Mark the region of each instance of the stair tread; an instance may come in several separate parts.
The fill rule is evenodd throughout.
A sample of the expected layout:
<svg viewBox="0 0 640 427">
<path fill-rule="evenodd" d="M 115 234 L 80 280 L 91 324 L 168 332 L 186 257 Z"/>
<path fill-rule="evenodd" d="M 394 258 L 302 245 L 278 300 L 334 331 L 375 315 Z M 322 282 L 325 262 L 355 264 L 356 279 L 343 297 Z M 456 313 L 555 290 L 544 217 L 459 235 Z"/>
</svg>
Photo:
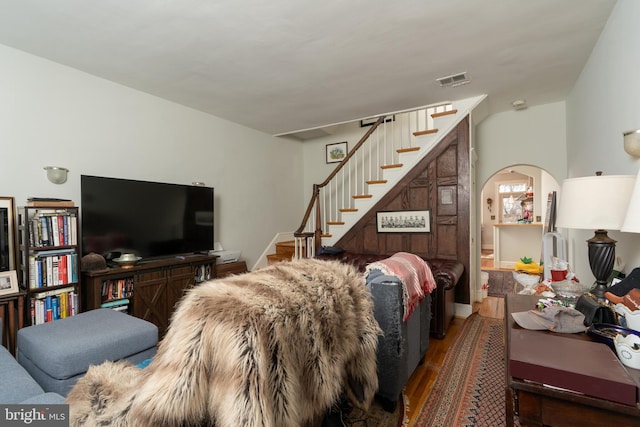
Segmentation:
<svg viewBox="0 0 640 427">
<path fill-rule="evenodd" d="M 397 164 L 384 165 L 380 166 L 382 170 L 383 169 L 400 168 L 404 165 L 401 163 Z"/>
<path fill-rule="evenodd" d="M 449 115 L 457 114 L 458 110 L 456 109 L 452 109 L 452 110 L 441 112 L 436 113 L 432 113 L 431 116 L 432 118 L 436 118 L 444 116 Z"/>
<path fill-rule="evenodd" d="M 342 221 L 330 221 L 326 223 L 329 225 L 343 225 L 346 223 Z M 325 236 L 323 233 L 321 236 Z"/>
<path fill-rule="evenodd" d="M 364 194 L 362 195 L 353 195 L 352 198 L 357 199 L 373 198 L 371 194 Z"/>
<path fill-rule="evenodd" d="M 369 185 L 384 184 L 388 183 L 387 182 L 387 180 L 372 180 L 371 181 L 367 181 L 365 182 Z"/>
<path fill-rule="evenodd" d="M 359 210 L 355 208 L 342 208 L 338 210 L 341 212 L 356 212 Z"/>
<path fill-rule="evenodd" d="M 396 150 L 397 153 L 403 153 L 419 151 L 420 149 L 420 147 L 410 147 L 406 148 L 401 148 Z M 415 133 L 414 134 L 415 136 Z"/>
<path fill-rule="evenodd" d="M 430 129 L 419 131 L 413 132 L 414 137 L 415 136 L 418 136 L 430 134 L 434 134 L 438 132 L 440 130 L 437 128 L 433 128 L 435 129 Z"/>
</svg>

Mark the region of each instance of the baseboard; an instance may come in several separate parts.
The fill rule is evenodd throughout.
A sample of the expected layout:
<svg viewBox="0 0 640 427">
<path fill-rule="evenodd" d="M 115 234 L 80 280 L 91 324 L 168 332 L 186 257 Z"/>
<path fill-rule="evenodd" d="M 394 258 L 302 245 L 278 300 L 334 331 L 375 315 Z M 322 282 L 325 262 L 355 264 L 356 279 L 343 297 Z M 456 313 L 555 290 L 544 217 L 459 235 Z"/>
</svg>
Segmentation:
<svg viewBox="0 0 640 427">
<path fill-rule="evenodd" d="M 469 317 L 472 313 L 472 305 L 468 304 L 455 303 L 455 316 L 458 317 L 465 318 Z"/>
</svg>

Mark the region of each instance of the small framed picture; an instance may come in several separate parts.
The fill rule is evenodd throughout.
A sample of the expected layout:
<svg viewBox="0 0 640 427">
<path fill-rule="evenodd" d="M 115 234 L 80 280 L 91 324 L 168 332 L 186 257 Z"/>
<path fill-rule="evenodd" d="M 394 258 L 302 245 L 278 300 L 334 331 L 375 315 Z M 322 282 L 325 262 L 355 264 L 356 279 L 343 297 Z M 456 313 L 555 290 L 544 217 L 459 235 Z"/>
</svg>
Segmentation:
<svg viewBox="0 0 640 427">
<path fill-rule="evenodd" d="M 346 157 L 348 153 L 348 149 L 347 142 L 339 142 L 341 143 L 326 144 L 326 164 L 340 162 Z"/>
<path fill-rule="evenodd" d="M 380 117 L 376 117 L 372 118 L 364 119 L 360 120 L 360 127 L 372 126 L 379 118 Z M 390 115 L 385 118 L 384 122 L 388 122 L 395 121 L 395 115 Z"/>
<path fill-rule="evenodd" d="M 18 282 L 17 277 L 16 270 L 11 270 L 9 271 L 0 272 L 0 295 L 6 295 L 15 293 L 19 292 Z"/>
<path fill-rule="evenodd" d="M 380 233 L 430 233 L 430 210 L 413 210 L 411 211 L 383 211 L 377 212 L 377 231 Z"/>
</svg>

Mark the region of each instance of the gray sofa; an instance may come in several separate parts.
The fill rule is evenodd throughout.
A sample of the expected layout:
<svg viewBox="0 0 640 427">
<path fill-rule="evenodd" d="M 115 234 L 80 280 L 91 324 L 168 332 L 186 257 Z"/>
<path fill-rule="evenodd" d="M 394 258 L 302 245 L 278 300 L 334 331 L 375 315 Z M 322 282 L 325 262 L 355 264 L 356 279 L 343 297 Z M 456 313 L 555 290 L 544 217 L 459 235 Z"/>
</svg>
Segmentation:
<svg viewBox="0 0 640 427">
<path fill-rule="evenodd" d="M 403 321 L 403 306 L 402 285 L 396 277 L 381 275 L 376 277 L 367 284 L 371 289 L 374 301 L 374 315 L 384 333 L 378 344 L 378 373 L 379 389 L 377 395 L 386 410 L 393 411 L 404 387 L 417 366 L 422 362 L 428 349 L 430 336 L 443 337 L 453 316 L 453 292 L 464 271 L 462 264 L 454 260 L 432 259 L 425 259 L 433 274 L 437 287 L 435 291 L 424 299 L 406 322 Z M 391 255 L 379 254 L 363 254 L 343 252 L 336 254 L 321 254 L 316 257 L 320 259 L 337 260 L 351 264 L 363 272 L 368 264 L 386 258 Z"/>
<path fill-rule="evenodd" d="M 42 388 L 17 361 L 9 351 L 4 347 L 0 346 L 0 371 L 2 374 L 2 382 L 5 386 L 0 388 L 0 403 L 5 404 L 51 404 L 64 403 L 64 397 L 56 393 L 50 392 L 45 392 Z"/>
<path fill-rule="evenodd" d="M 403 321 L 403 294 L 402 285 L 398 279 L 392 276 L 380 275 L 371 280 L 367 284 L 371 291 L 374 301 L 374 315 L 384 334 L 379 340 L 377 354 L 379 388 L 377 395 L 386 410 L 393 411 L 404 387 L 414 370 L 422 361 L 429 347 L 429 334 L 431 315 L 431 295 L 427 295 L 413 312 L 407 321 Z"/>
</svg>

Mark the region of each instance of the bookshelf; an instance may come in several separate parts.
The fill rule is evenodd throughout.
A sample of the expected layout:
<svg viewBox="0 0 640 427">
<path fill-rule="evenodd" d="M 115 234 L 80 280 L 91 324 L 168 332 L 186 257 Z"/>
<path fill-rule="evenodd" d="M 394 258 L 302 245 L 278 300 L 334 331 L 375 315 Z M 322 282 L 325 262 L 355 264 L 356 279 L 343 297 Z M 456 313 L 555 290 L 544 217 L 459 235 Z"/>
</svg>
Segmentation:
<svg viewBox="0 0 640 427">
<path fill-rule="evenodd" d="M 159 329 L 160 337 L 164 336 L 175 306 L 186 290 L 196 284 L 216 277 L 216 256 L 202 255 L 192 255 L 182 257 L 148 260 L 144 260 L 130 267 L 113 266 L 105 270 L 82 272 L 82 309 L 89 310 L 104 307 L 126 312 L 131 315 L 154 323 Z"/>
<path fill-rule="evenodd" d="M 21 287 L 26 291 L 27 324 L 31 325 L 45 323 L 72 316 L 80 312 L 80 285 L 78 231 L 78 208 L 74 206 L 66 206 L 59 204 L 36 203 L 20 208 L 18 215 Z"/>
</svg>

